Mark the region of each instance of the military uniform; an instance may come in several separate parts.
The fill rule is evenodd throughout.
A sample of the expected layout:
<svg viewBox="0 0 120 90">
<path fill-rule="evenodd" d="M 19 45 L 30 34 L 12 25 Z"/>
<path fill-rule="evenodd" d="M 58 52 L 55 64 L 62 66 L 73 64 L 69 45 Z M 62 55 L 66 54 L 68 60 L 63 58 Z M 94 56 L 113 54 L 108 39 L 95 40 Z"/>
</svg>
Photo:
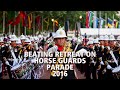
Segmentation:
<svg viewBox="0 0 120 90">
<path fill-rule="evenodd" d="M 57 77 L 58 76 L 55 77 L 51 75 L 50 74 L 50 79 L 72 79 L 76 79 L 74 72 L 74 70 L 67 70 L 67 74 L 69 75 L 65 76 L 64 76 L 61 78 L 61 76 L 59 76 Z M 60 51 L 59 47 L 58 45 L 58 50 L 56 51 L 60 52 L 61 50 Z M 53 53 L 53 59 L 55 57 L 55 53 Z M 56 60 L 58 60 L 58 57 L 56 57 Z M 61 72 L 63 70 L 58 70 Z M 68 58 L 70 57 L 66 57 L 64 58 Z M 61 64 L 59 63 L 58 63 L 59 65 Z M 65 65 L 64 63 L 63 65 Z M 51 46 L 51 48 L 52 48 L 52 47 Z M 48 47 L 48 49 L 49 49 L 49 48 Z M 51 70 L 51 72 L 52 72 L 52 71 Z"/>
<path fill-rule="evenodd" d="M 52 70 L 50 70 L 51 73 L 50 73 L 50 79 L 76 79 L 75 75 L 74 70 L 67 70 L 67 76 L 62 76 L 60 75 L 60 76 L 56 76 L 56 77 L 53 76 L 53 71 Z M 61 52 L 62 51 L 62 52 L 66 52 L 66 48 L 69 48 L 69 50 L 67 49 L 69 53 L 69 50 L 71 51 L 71 46 L 68 45 L 68 47 L 66 46 L 68 43 L 67 41 L 66 44 L 64 46 L 60 46 L 61 45 L 55 44 L 57 46 L 57 51 L 54 51 L 54 53 L 58 51 L 58 52 Z M 57 30 L 55 36 L 54 37 L 55 40 L 56 38 L 66 38 L 67 37 L 65 33 L 65 31 L 60 29 L 59 30 Z M 58 64 L 58 65 L 61 65 L 58 63 L 54 64 L 57 65 Z M 55 58 L 57 58 L 58 61 L 59 57 L 55 57 Z M 62 65 L 65 65 L 63 62 Z M 65 58 L 69 58 L 69 57 L 65 57 Z M 61 72 L 61 70 L 57 70 Z M 48 49 L 48 52 L 50 49 Z M 62 71 L 64 71 L 63 69 Z M 52 48 L 52 47 L 51 48 Z M 53 57 L 54 57 L 54 56 Z M 63 57 L 64 58 L 64 57 Z"/>
</svg>

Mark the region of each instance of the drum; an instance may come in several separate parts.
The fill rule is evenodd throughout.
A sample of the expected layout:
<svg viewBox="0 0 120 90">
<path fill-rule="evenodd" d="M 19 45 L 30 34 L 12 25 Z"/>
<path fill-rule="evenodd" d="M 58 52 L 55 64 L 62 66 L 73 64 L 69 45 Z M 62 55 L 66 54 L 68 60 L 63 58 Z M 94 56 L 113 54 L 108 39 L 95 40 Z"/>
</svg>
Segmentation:
<svg viewBox="0 0 120 90">
<path fill-rule="evenodd" d="M 11 72 L 14 79 L 15 79 L 19 78 L 20 74 L 18 73 L 20 73 L 22 69 L 22 65 L 20 64 L 17 65 L 11 68 Z"/>
<path fill-rule="evenodd" d="M 36 63 L 37 59 L 36 61 L 36 58 L 32 58 L 34 59 L 31 59 L 31 63 Z"/>
<path fill-rule="evenodd" d="M 30 61 L 29 58 L 28 60 L 24 60 L 23 63 L 26 63 Z"/>
<path fill-rule="evenodd" d="M 12 73 L 12 74 L 14 77 L 12 78 L 19 79 L 27 79 L 28 76 L 30 79 L 31 70 L 35 69 L 34 68 L 33 63 L 32 65 L 30 60 L 29 60 L 25 63 L 23 63 L 19 65 L 17 65 L 11 69 Z"/>
<path fill-rule="evenodd" d="M 11 68 L 11 71 L 13 71 L 19 68 L 20 66 L 21 68 L 21 64 L 19 64 Z"/>
</svg>

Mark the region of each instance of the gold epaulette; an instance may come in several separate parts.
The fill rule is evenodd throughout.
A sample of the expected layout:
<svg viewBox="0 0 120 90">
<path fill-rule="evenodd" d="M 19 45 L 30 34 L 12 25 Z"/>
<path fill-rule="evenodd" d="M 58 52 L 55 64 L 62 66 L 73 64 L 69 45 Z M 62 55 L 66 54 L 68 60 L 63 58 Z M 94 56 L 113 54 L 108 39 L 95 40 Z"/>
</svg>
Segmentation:
<svg viewBox="0 0 120 90">
<path fill-rule="evenodd" d="M 25 47 L 29 49 L 30 49 L 30 45 L 29 44 Z"/>
<path fill-rule="evenodd" d="M 19 53 L 20 55 L 22 52 L 22 48 Z"/>
<path fill-rule="evenodd" d="M 18 50 L 18 51 L 23 48 L 19 47 Z"/>
</svg>

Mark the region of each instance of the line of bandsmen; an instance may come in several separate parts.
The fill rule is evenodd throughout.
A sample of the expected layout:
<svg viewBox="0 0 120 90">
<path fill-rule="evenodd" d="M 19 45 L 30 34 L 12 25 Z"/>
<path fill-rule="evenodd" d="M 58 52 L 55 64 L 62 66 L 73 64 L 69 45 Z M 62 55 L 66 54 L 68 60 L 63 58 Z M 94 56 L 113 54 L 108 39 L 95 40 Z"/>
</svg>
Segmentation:
<svg viewBox="0 0 120 90">
<path fill-rule="evenodd" d="M 35 51 L 41 50 L 43 51 L 45 39 L 46 37 L 41 36 L 43 35 L 33 36 L 27 35 L 29 36 L 22 35 L 19 37 L 17 37 L 17 36 L 13 34 L 14 35 L 10 35 L 2 36 L 0 38 L 0 78 L 3 79 L 4 77 L 4 76 L 8 75 L 8 78 L 12 79 L 13 78 L 14 78 L 11 71 L 12 71 L 14 67 L 14 70 L 20 67 L 18 67 L 23 61 L 24 63 L 24 61 L 29 59 L 29 57 L 24 58 L 24 52 Z"/>
<path fill-rule="evenodd" d="M 87 58 L 86 56 L 86 64 L 82 65 L 83 64 L 77 64 L 77 68 L 81 71 L 79 72 L 85 73 L 86 79 L 118 79 L 120 76 L 119 77 L 120 70 L 120 66 L 119 68 L 120 62 L 120 36 L 117 36 L 116 40 L 114 35 L 101 35 L 98 39 L 98 37 L 96 38 L 90 37 L 85 40 L 87 40 L 86 42 L 84 41 L 85 39 L 82 39 L 81 43 L 79 45 L 78 50 L 77 48 L 78 51 L 82 48 L 86 49 L 88 51 L 95 51 L 96 53 L 96 57 L 89 57 Z M 75 47 L 77 43 L 75 42 L 80 41 L 80 40 L 76 38 L 72 40 L 72 44 L 73 43 Z"/>
<path fill-rule="evenodd" d="M 79 41 L 79 44 L 76 50 L 77 51 L 81 50 L 83 48 L 87 50 L 88 51 L 96 51 L 97 56 L 92 58 L 90 57 L 86 57 L 86 64 L 76 64 L 76 66 L 81 73 L 85 73 L 86 80 L 87 79 L 108 79 L 115 78 L 113 79 L 119 78 L 119 74 L 120 68 L 114 69 L 117 67 L 120 65 L 120 36 L 119 36 L 115 39 L 114 35 L 101 35 L 101 36 L 97 38 L 89 37 L 88 36 L 87 41 L 83 41 L 86 40 L 83 36 L 79 37 L 67 38 L 67 42 L 71 42 L 72 46 L 71 48 L 74 50 Z M 54 37 L 55 33 L 53 32 L 46 34 L 42 34 L 35 36 L 26 35 L 22 35 L 19 37 L 18 38 L 15 34 L 11 35 L 1 36 L 0 39 L 0 78 L 2 79 L 5 74 L 8 73 L 10 79 L 13 78 L 11 71 L 11 66 L 13 66 L 17 64 L 21 61 L 24 61 L 24 52 L 31 51 L 47 51 L 47 49 L 54 46 Z M 29 58 L 30 57 L 26 58 L 29 59 Z M 15 60 L 18 59 L 17 61 Z M 114 73 L 113 71 L 114 70 Z"/>
</svg>

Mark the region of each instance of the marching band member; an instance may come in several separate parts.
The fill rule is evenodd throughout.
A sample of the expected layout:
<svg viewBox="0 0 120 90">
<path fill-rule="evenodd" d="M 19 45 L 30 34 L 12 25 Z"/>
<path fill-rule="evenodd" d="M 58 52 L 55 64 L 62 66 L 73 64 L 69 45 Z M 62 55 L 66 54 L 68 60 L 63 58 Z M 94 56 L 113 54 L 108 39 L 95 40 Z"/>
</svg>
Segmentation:
<svg viewBox="0 0 120 90">
<path fill-rule="evenodd" d="M 104 64 L 103 60 L 104 50 L 104 36 L 102 34 L 99 38 L 99 43 L 100 41 L 99 45 L 99 49 L 97 57 L 98 61 L 97 65 L 98 64 L 97 70 L 98 74 L 97 72 L 98 78 L 98 79 L 102 79 L 103 75 L 102 71 L 104 70 Z"/>
<path fill-rule="evenodd" d="M 14 60 L 16 60 L 16 54 L 17 52 L 15 46 L 16 48 L 16 43 L 17 37 L 14 35 L 12 35 L 10 41 L 10 45 L 7 45 L 4 53 L 5 55 L 3 58 L 6 64 L 8 73 L 10 79 L 12 79 L 11 69 L 11 65 L 12 67 L 14 63 L 15 65 L 14 61 L 15 62 Z"/>
<path fill-rule="evenodd" d="M 2 37 L 0 37 L 0 79 L 2 79 L 2 77 L 5 71 L 6 71 L 5 68 L 5 63 L 3 61 L 3 52 L 4 42 Z"/>
<path fill-rule="evenodd" d="M 64 52 L 65 50 L 65 46 L 67 42 L 66 40 L 67 38 L 65 31 L 62 29 L 58 29 L 56 32 L 55 37 L 54 35 L 54 40 L 55 44 L 57 47 L 57 51 L 60 52 Z M 51 71 L 50 75 L 50 79 L 74 79 L 76 78 L 75 75 L 74 71 L 72 70 L 68 70 L 67 73 L 68 71 L 68 76 L 67 77 L 63 76 L 62 78 L 60 77 L 62 76 L 56 77 L 53 76 L 53 71 Z M 69 45 L 69 48 L 68 46 L 69 50 L 71 50 Z M 52 47 L 47 50 L 50 51 L 48 50 L 52 48 Z M 53 45 L 53 47 L 54 47 L 54 46 Z M 64 57 L 63 56 L 63 58 L 64 58 Z"/>
<path fill-rule="evenodd" d="M 117 52 L 114 54 L 117 54 L 118 58 L 118 63 L 120 66 L 120 36 L 118 36 L 116 40 L 116 43 L 115 44 L 117 48 L 115 48 L 117 49 L 113 51 Z"/>
<path fill-rule="evenodd" d="M 86 79 L 96 79 L 96 75 L 95 62 L 94 57 L 88 57 L 86 60 L 86 70 L 87 68 L 86 73 Z M 95 40 L 93 38 L 91 39 L 87 42 L 87 47 L 88 49 L 87 50 L 91 52 L 93 51 L 94 52 L 93 40 Z M 91 76 L 92 76 L 92 77 L 91 78 Z"/>
<path fill-rule="evenodd" d="M 42 51 L 53 52 L 53 53 L 58 52 L 72 52 L 76 48 L 75 52 L 76 52 L 84 48 L 85 50 L 90 51 L 95 51 L 96 53 L 96 58 L 86 57 L 86 63 L 85 65 L 81 64 L 76 64 L 75 63 L 74 68 L 77 68 L 80 73 L 85 73 L 86 80 L 87 79 L 113 79 L 117 78 L 115 77 L 113 72 L 114 68 L 118 67 L 119 64 L 120 66 L 120 37 L 119 35 L 115 41 L 115 39 L 114 35 L 101 35 L 99 38 L 95 39 L 93 37 L 89 37 L 89 41 L 87 41 L 87 46 L 84 41 L 84 40 L 79 39 L 79 37 L 67 38 L 67 37 L 64 30 L 62 29 L 58 29 L 54 34 L 52 37 L 52 32 L 49 38 L 45 36 L 39 35 L 39 37 L 35 36 L 30 36 L 32 37 L 21 35 L 20 37 L 16 37 L 16 35 L 10 35 L 10 38 L 4 36 L 5 37 L 0 37 L 0 79 L 2 79 L 4 74 L 2 73 L 7 72 L 11 80 L 13 77 L 11 72 L 11 68 L 15 63 L 14 61 L 16 57 L 16 59 L 19 60 L 19 55 L 22 56 L 22 59 L 24 59 L 24 56 L 23 56 L 25 51 L 40 51 L 40 47 Z M 68 75 L 66 78 L 65 76 L 61 77 L 62 76 L 56 77 L 52 76 L 52 70 L 49 71 L 51 71 L 50 75 L 50 79 L 74 79 L 78 78 L 75 71 L 73 70 L 68 70 Z M 59 58 L 60 57 L 56 57 L 58 61 Z M 62 57 L 65 58 L 70 58 L 68 57 Z M 84 45 L 81 44 L 85 43 L 84 44 Z M 17 63 L 19 63 L 20 62 L 16 62 Z M 80 42 L 79 44 L 77 43 Z M 8 40 L 6 39 L 8 38 Z M 77 45 L 77 49 L 76 47 Z M 58 62 L 57 64 L 59 64 Z"/>
</svg>

